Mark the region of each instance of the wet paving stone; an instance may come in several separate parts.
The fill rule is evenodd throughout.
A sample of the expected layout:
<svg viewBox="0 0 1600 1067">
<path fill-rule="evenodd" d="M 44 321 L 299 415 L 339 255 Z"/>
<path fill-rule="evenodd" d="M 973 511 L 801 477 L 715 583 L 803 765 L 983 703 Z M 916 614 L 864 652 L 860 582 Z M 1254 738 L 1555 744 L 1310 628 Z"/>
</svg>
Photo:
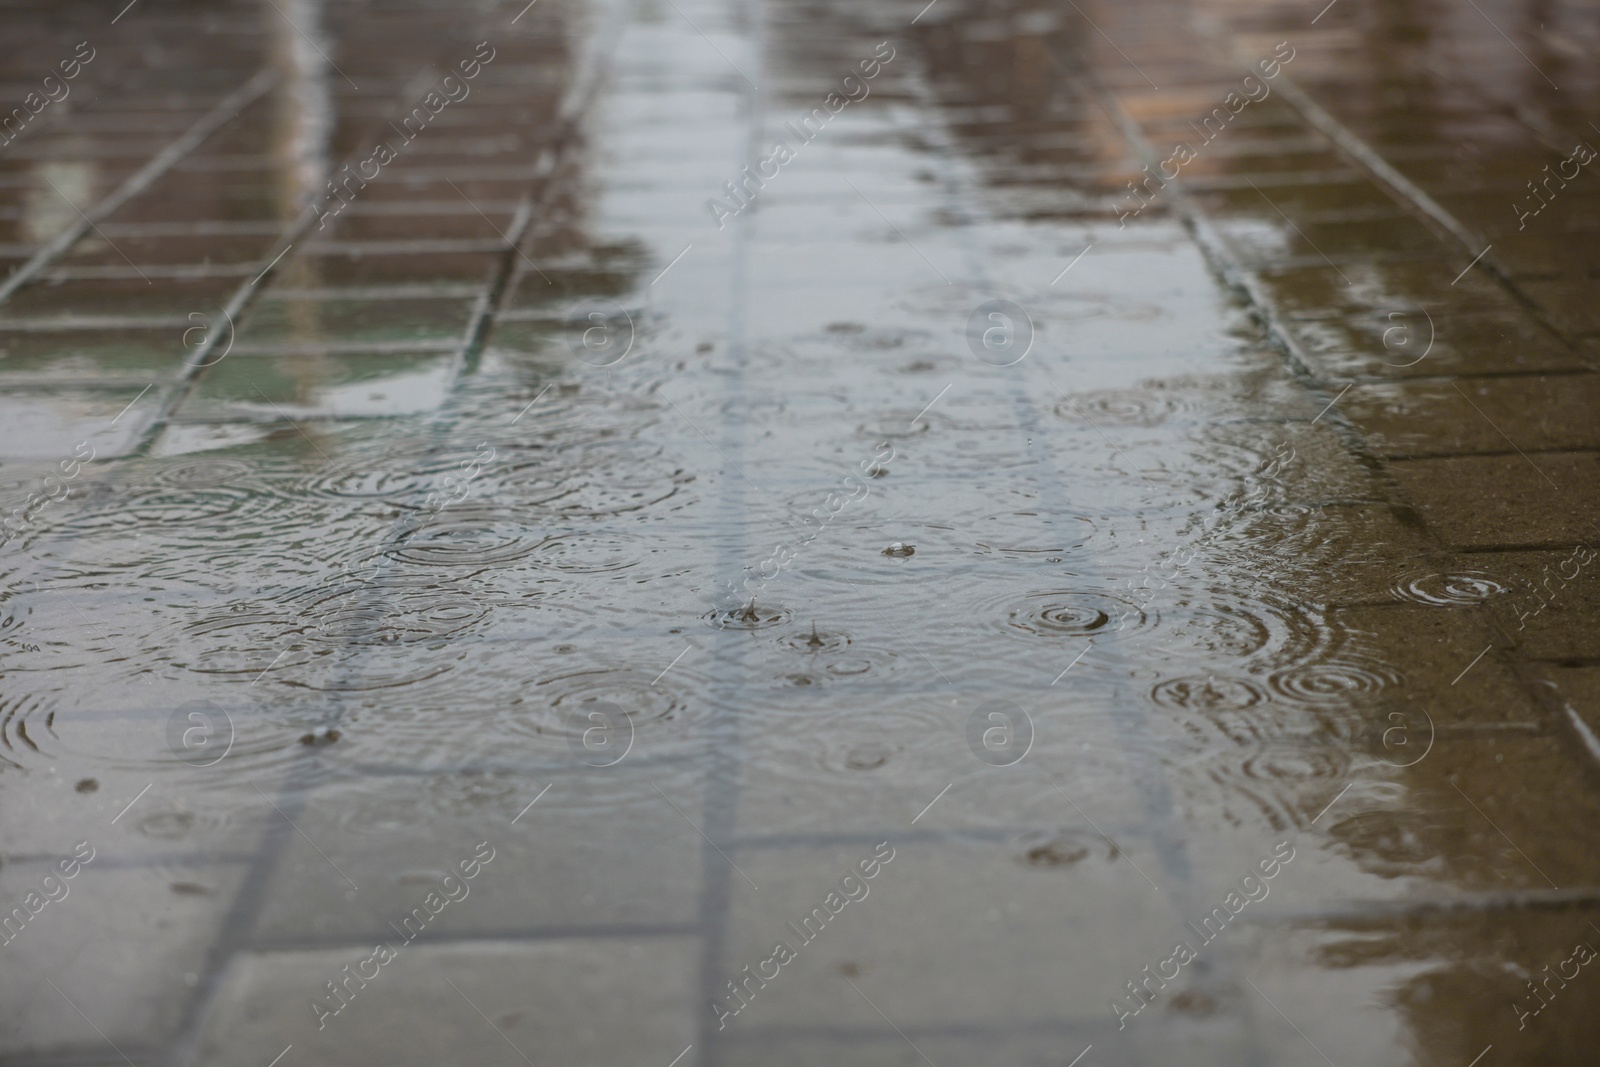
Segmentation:
<svg viewBox="0 0 1600 1067">
<path fill-rule="evenodd" d="M 1411 4 L 888 2 L 796 7 L 757 2 L 222 0 L 176 8 L 17 1 L 0 22 L 0 343 L 0 953 L 0 1056 L 5 1064 L 798 1064 L 1583 1064 L 1593 1036 L 1582 985 L 1600 920 L 1600 720 L 1591 559 L 1598 519 L 1592 177 L 1570 172 L 1600 89 L 1583 6 L 1507 2 L 1447 19 Z"/>
</svg>

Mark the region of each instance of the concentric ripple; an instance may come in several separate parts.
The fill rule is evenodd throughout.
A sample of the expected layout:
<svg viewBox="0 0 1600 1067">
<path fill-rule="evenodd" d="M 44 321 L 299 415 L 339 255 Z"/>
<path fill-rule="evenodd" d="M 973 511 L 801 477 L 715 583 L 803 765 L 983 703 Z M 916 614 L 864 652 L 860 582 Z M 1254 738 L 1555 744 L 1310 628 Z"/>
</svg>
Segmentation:
<svg viewBox="0 0 1600 1067">
<path fill-rule="evenodd" d="M 32 695 L 12 697 L 0 697 L 0 769 L 7 765 L 19 768 L 51 759 L 54 751 L 53 742 L 59 738 L 54 729 L 55 712 L 54 703 Z"/>
<path fill-rule="evenodd" d="M 669 676 L 652 683 L 652 675 L 624 670 L 595 669 L 559 675 L 531 684 L 496 711 L 496 721 L 506 735 L 547 739 L 568 739 L 582 736 L 594 723 L 591 712 L 620 710 L 638 731 L 655 724 L 683 718 L 688 707 L 672 686 L 675 679 Z"/>
<path fill-rule="evenodd" d="M 1304 738 L 1266 740 L 1253 744 L 1212 747 L 1192 761 L 1186 761 L 1178 774 L 1184 791 L 1200 793 L 1194 800 L 1221 809 L 1236 826 L 1263 819 L 1274 831 L 1302 825 L 1315 814 L 1314 799 L 1332 795 L 1349 779 L 1352 760 L 1350 753 L 1332 743 L 1318 744 Z"/>
<path fill-rule="evenodd" d="M 208 488 L 223 485 L 242 485 L 257 481 L 257 469 L 249 464 L 237 459 L 206 457 L 184 457 L 162 463 L 154 476 L 161 484 L 178 489 Z"/>
<path fill-rule="evenodd" d="M 1161 640 L 1169 647 L 1178 643 L 1227 669 L 1268 670 L 1300 664 L 1332 654 L 1339 635 L 1321 614 L 1309 606 L 1260 599 L 1242 600 L 1215 598 L 1202 602 L 1182 601 L 1167 614 Z"/>
<path fill-rule="evenodd" d="M 432 566 L 467 566 L 504 564 L 530 556 L 554 542 L 499 509 L 464 507 L 446 510 L 426 521 L 403 545 L 392 552 L 393 557 L 404 562 Z"/>
<path fill-rule="evenodd" d="M 1062 590 L 1033 593 L 1011 602 L 1005 609 L 1007 626 L 1011 631 L 1044 637 L 1085 637 L 1143 628 L 1151 623 L 1153 617 L 1129 600 L 1103 593 L 1079 590 Z"/>
<path fill-rule="evenodd" d="M 1403 576 L 1391 586 L 1392 593 L 1399 599 L 1430 606 L 1471 606 L 1509 590 L 1485 571 L 1464 571 L 1455 574 L 1436 573 L 1418 576 Z"/>
<path fill-rule="evenodd" d="M 1401 675 L 1393 668 L 1365 657 L 1344 656 L 1337 659 L 1300 664 L 1272 672 L 1267 679 L 1273 692 L 1288 700 L 1315 705 L 1345 706 L 1369 700 L 1383 691 L 1400 683 Z"/>
<path fill-rule="evenodd" d="M 1252 707 L 1268 700 L 1268 694 L 1255 682 L 1238 677 L 1207 675 L 1168 679 L 1157 684 L 1150 695 L 1157 705 L 1172 709 L 1209 712 L 1223 710 L 1239 710 Z"/>
</svg>

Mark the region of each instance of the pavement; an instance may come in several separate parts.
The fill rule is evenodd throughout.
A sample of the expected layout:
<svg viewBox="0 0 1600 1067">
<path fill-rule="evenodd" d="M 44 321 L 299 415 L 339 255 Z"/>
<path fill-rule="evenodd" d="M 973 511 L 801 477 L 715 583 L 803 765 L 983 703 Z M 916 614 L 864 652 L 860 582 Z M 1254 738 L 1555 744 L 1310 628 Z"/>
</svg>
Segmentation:
<svg viewBox="0 0 1600 1067">
<path fill-rule="evenodd" d="M 1596 258 L 1600 27 L 1576 0 L 1237 2 L 1030 0 L 765 4 L 750 0 L 67 2 L 0 5 L 0 812 L 0 1065 L 715 1064 L 1589 1064 L 1599 1034 L 1587 972 L 1600 940 L 1600 614 Z"/>
</svg>

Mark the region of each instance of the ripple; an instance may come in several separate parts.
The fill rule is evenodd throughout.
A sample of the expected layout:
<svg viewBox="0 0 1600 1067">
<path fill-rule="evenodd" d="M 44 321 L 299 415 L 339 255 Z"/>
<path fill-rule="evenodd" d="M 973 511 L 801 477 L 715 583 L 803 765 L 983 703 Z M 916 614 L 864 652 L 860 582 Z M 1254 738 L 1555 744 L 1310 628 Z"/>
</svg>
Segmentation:
<svg viewBox="0 0 1600 1067">
<path fill-rule="evenodd" d="M 54 751 L 53 742 L 60 740 L 54 729 L 55 709 L 53 702 L 34 695 L 26 696 L 0 697 L 0 766 L 8 765 L 20 768 L 51 759 Z"/>
<path fill-rule="evenodd" d="M 144 811 L 134 822 L 134 829 L 145 836 L 164 841 L 179 841 L 202 835 L 215 834 L 227 829 L 231 822 L 230 814 L 221 803 L 208 803 L 197 809 L 193 807 L 168 801 L 164 808 L 158 800 L 154 810 Z"/>
<path fill-rule="evenodd" d="M 527 687 L 495 714 L 497 723 L 513 736 L 564 739 L 577 738 L 594 725 L 589 713 L 601 710 L 602 705 L 612 705 L 621 710 L 636 729 L 685 717 L 686 707 L 682 697 L 670 687 L 672 682 L 666 678 L 653 683 L 649 674 L 627 670 L 595 669 L 550 677 Z"/>
<path fill-rule="evenodd" d="M 1487 573 L 1479 571 L 1464 571 L 1456 574 L 1437 573 L 1419 576 L 1401 576 L 1391 587 L 1392 593 L 1399 599 L 1430 606 L 1471 606 L 1509 590 Z"/>
<path fill-rule="evenodd" d="M 825 341 L 843 348 L 856 351 L 882 351 L 924 347 L 932 342 L 933 336 L 929 331 L 879 327 L 873 328 L 854 323 L 833 323 L 827 329 Z"/>
<path fill-rule="evenodd" d="M 580 536 L 559 535 L 549 539 L 540 554 L 540 563 L 562 572 L 570 574 L 610 574 L 638 566 L 643 560 L 638 539 L 628 536 L 597 533 Z"/>
<path fill-rule="evenodd" d="M 851 771 L 868 771 L 877 769 L 885 765 L 898 751 L 894 746 L 881 742 L 866 742 L 850 747 L 842 753 L 842 770 Z"/>
<path fill-rule="evenodd" d="M 309 640 L 341 646 L 364 645 L 427 644 L 453 637 L 468 630 L 487 617 L 490 609 L 463 591 L 428 588 L 408 588 L 391 580 L 378 580 L 369 588 L 358 587 L 329 589 L 301 606 L 301 619 L 310 624 L 299 632 Z"/>
<path fill-rule="evenodd" d="M 749 604 L 739 607 L 716 609 L 701 616 L 702 620 L 715 629 L 738 629 L 754 631 L 764 630 L 787 624 L 792 618 L 793 612 L 785 607 L 776 607 L 753 600 Z"/>
<path fill-rule="evenodd" d="M 1109 840 L 1088 831 L 1065 830 L 1052 833 L 1032 833 L 1023 840 L 1025 850 L 1018 858 L 1018 862 L 1030 868 L 1044 870 L 1072 867 L 1092 858 L 1096 861 L 1108 863 L 1118 858 L 1120 852 Z"/>
<path fill-rule="evenodd" d="M 448 492 L 447 477 L 464 479 L 463 463 L 470 465 L 485 454 L 457 444 L 380 439 L 353 443 L 339 452 L 337 462 L 325 465 L 302 481 L 299 491 L 326 498 L 345 499 L 379 499 L 403 508 L 418 507 L 429 492 Z M 501 477 L 521 473 L 524 491 L 539 479 L 527 476 L 530 469 L 546 469 L 552 465 L 549 451 L 537 445 L 496 449 L 490 461 L 479 464 L 478 480 L 491 473 Z M 542 483 L 543 494 L 554 500 L 563 491 L 553 478 Z M 470 492 L 477 492 L 476 480 L 472 481 Z"/>
<path fill-rule="evenodd" d="M 175 631 L 176 640 L 163 650 L 175 666 L 200 674 L 258 676 L 271 669 L 266 681 L 325 691 L 359 690 L 407 685 L 451 671 L 455 663 L 442 657 L 419 658 L 415 652 L 477 629 L 491 609 L 463 590 L 417 585 L 415 579 L 398 580 L 387 576 L 368 583 L 339 582 L 319 585 L 290 594 L 281 605 L 238 604 L 187 623 Z M 386 649 L 393 649 L 400 656 L 373 655 Z"/>
<path fill-rule="evenodd" d="M 806 758 L 796 759 L 784 773 L 783 777 L 809 779 L 811 770 L 819 770 L 827 777 L 861 777 L 901 761 L 911 750 L 936 737 L 946 725 L 936 716 L 909 709 L 874 710 L 869 722 L 863 722 L 858 711 L 849 710 L 812 718 L 815 728 L 809 731 L 806 740 L 810 750 Z"/>
<path fill-rule="evenodd" d="M 1331 795 L 1350 778 L 1351 754 L 1332 744 L 1319 744 L 1308 738 L 1292 739 L 1270 739 L 1253 744 L 1213 748 L 1184 764 L 1179 775 L 1187 790 L 1203 789 L 1207 795 L 1196 799 L 1219 807 L 1232 824 L 1241 826 L 1262 818 L 1276 831 L 1306 824 L 1316 813 L 1315 799 Z"/>
<path fill-rule="evenodd" d="M 1081 421 L 1086 418 L 1096 424 L 1104 422 L 1127 426 L 1156 427 L 1174 416 L 1190 412 L 1193 406 L 1187 396 L 1166 389 L 1159 383 L 1152 383 L 1146 387 L 1132 390 L 1106 391 L 1083 394 L 1069 401 L 1064 400 L 1055 406 L 1055 413 L 1063 419 Z"/>
<path fill-rule="evenodd" d="M 1380 809 L 1351 816 L 1335 822 L 1328 829 L 1329 835 L 1347 850 L 1364 869 L 1384 878 L 1426 875 L 1442 876 L 1445 872 L 1436 828 L 1428 826 L 1425 821 L 1401 812 Z"/>
<path fill-rule="evenodd" d="M 1157 704 L 1171 709 L 1204 711 L 1239 710 L 1252 707 L 1269 699 L 1267 693 L 1253 681 L 1234 677 L 1208 675 L 1169 679 L 1161 682 L 1152 689 L 1151 697 Z"/>
<path fill-rule="evenodd" d="M 1129 600 L 1103 593 L 1075 590 L 1030 593 L 1006 607 L 1009 630 L 1047 637 L 1081 637 L 1145 627 L 1153 618 Z"/>
<path fill-rule="evenodd" d="M 660 449 L 629 440 L 603 440 L 561 450 L 558 492 L 547 489 L 552 473 L 548 468 L 493 470 L 489 475 L 496 502 L 526 502 L 537 505 L 539 513 L 568 519 L 608 517 L 644 510 L 673 497 L 696 477 L 667 459 Z M 526 476 L 533 476 L 532 486 L 523 485 Z"/>
<path fill-rule="evenodd" d="M 250 528 L 258 535 L 266 531 L 299 526 L 294 507 L 277 494 L 256 486 L 208 484 L 182 487 L 166 486 L 135 488 L 124 492 L 94 493 L 82 502 L 87 505 L 66 513 L 60 521 L 59 528 L 86 535 L 158 531 L 165 547 L 190 543 L 213 544 L 218 528 Z"/>
<path fill-rule="evenodd" d="M 1268 670 L 1302 663 L 1332 654 L 1339 635 L 1320 613 L 1307 606 L 1265 600 L 1210 600 L 1203 602 L 1183 601 L 1167 615 L 1170 621 L 1162 640 L 1179 640 L 1206 658 L 1222 660 L 1235 668 L 1243 666 L 1251 670 Z"/>
<path fill-rule="evenodd" d="M 852 640 L 846 633 L 819 630 L 814 624 L 810 631 L 792 633 L 778 639 L 779 645 L 792 651 L 810 655 L 835 655 L 848 651 L 852 644 Z"/>
<path fill-rule="evenodd" d="M 1344 657 L 1339 660 L 1298 665 L 1274 672 L 1268 677 L 1268 684 L 1274 692 L 1289 700 L 1316 705 L 1345 705 L 1369 700 L 1388 688 L 1398 685 L 1402 679 L 1398 671 L 1383 664 L 1362 658 Z"/>
<path fill-rule="evenodd" d="M 507 773 L 468 769 L 447 775 L 427 776 L 398 803 L 393 793 L 356 790 L 346 803 L 338 805 L 340 827 L 363 835 L 390 835 L 413 834 L 418 825 L 431 825 L 440 818 L 471 820 L 480 823 L 493 816 L 514 817 L 527 800 L 530 789 L 527 778 Z"/>
<path fill-rule="evenodd" d="M 979 528 L 982 537 L 975 543 L 980 555 L 991 554 L 1010 559 L 1032 559 L 1060 557 L 1087 544 L 1098 532 L 1097 524 L 1087 517 L 1070 515 L 1045 517 L 1035 512 L 1017 512 L 985 518 Z"/>
<path fill-rule="evenodd" d="M 162 463 L 156 470 L 155 477 L 161 484 L 178 489 L 207 488 L 229 484 L 249 483 L 255 480 L 258 472 L 256 467 L 237 459 L 207 457 L 195 457 L 178 459 Z"/>
<path fill-rule="evenodd" d="M 464 506 L 444 511 L 421 526 L 398 548 L 390 552 L 393 557 L 404 562 L 432 566 L 464 566 L 505 564 L 526 557 L 555 542 L 531 530 L 526 524 L 497 509 Z"/>
<path fill-rule="evenodd" d="M 861 644 L 843 632 L 824 630 L 814 626 L 810 630 L 800 629 L 784 634 L 773 643 L 777 653 L 770 661 L 777 666 L 779 684 L 787 686 L 809 686 L 850 678 L 890 676 L 908 665 L 900 654 L 891 649 Z M 797 672 L 793 668 L 798 656 L 803 669 Z"/>
<path fill-rule="evenodd" d="M 877 415 L 871 421 L 858 424 L 857 431 L 862 438 L 875 442 L 891 441 L 921 436 L 930 432 L 936 425 L 947 431 L 956 427 L 954 422 L 940 412 L 934 411 L 919 415 L 919 410 L 909 408 L 890 411 Z"/>
</svg>

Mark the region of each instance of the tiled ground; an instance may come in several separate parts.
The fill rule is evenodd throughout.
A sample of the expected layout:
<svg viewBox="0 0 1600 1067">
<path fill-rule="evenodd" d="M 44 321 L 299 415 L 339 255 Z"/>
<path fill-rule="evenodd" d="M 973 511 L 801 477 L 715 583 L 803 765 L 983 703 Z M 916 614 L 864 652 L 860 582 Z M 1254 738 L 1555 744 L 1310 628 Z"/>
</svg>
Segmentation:
<svg viewBox="0 0 1600 1067">
<path fill-rule="evenodd" d="M 969 2 L 772 5 L 735 0 L 500 3 L 139 4 L 118 13 L 87 4 L 6 4 L 7 100 L 87 38 L 95 58 L 0 156 L 0 473 L 14 531 L 0 558 L 0 909 L 23 907 L 0 951 L 0 1064 L 602 1063 L 1431 1064 L 1584 1063 L 1596 1036 L 1581 972 L 1531 988 L 1600 928 L 1594 563 L 1595 341 L 1586 235 L 1600 220 L 1585 172 L 1521 229 L 1513 204 L 1594 116 L 1596 35 L 1579 4 L 1375 5 Z M 799 149 L 744 207 L 726 186 L 782 139 Z M 400 149 L 346 204 L 318 198 L 383 142 Z M 1175 181 L 1147 180 L 1180 141 L 1196 148 Z M 1199 950 L 1176 977 L 1154 978 L 1181 939 Z"/>
</svg>

